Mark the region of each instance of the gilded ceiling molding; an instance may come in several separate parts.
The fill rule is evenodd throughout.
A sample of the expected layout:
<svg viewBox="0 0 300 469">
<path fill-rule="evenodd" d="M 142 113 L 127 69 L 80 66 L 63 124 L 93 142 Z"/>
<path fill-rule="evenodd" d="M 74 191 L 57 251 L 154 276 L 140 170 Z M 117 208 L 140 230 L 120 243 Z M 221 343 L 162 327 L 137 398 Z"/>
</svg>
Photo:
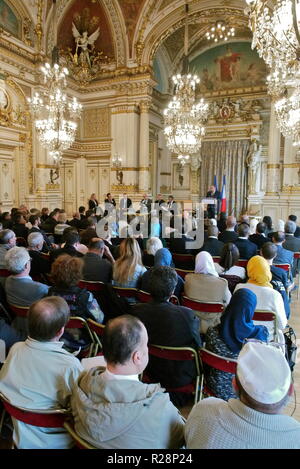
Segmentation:
<svg viewBox="0 0 300 469">
<path fill-rule="evenodd" d="M 137 21 L 136 29 L 133 41 L 133 50 L 136 52 L 132 54 L 138 65 L 140 65 L 143 63 L 142 59 L 145 43 L 144 38 L 144 34 L 147 27 L 149 25 L 150 19 L 157 5 L 157 0 L 149 0 L 148 3 L 146 1 L 144 6 L 138 22 Z M 150 62 L 143 62 L 148 64 Z"/>
</svg>

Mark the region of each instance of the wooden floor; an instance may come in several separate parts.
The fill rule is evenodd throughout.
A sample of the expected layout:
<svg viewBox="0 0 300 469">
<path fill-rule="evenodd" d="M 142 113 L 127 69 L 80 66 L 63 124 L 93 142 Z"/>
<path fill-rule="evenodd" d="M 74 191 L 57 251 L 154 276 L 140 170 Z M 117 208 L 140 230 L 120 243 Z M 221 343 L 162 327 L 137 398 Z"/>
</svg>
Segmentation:
<svg viewBox="0 0 300 469">
<path fill-rule="evenodd" d="M 294 329 L 297 337 L 298 351 L 298 361 L 296 364 L 294 371 L 294 378 L 295 394 L 286 408 L 285 407 L 284 413 L 291 415 L 300 422 L 300 298 L 298 301 L 296 298 L 297 293 L 293 291 L 293 299 L 291 307 L 291 317 L 289 321 L 289 325 Z M 0 438 L 0 449 L 6 449 L 11 447 L 11 438 L 5 440 Z M 193 404 L 191 404 L 180 409 L 181 412 L 186 419 L 191 409 Z"/>
</svg>

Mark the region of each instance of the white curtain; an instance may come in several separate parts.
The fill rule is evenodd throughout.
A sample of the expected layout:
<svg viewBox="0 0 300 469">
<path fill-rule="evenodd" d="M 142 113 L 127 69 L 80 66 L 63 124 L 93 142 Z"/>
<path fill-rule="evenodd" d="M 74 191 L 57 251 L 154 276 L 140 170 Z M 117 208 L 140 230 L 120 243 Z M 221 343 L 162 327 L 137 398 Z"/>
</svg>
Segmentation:
<svg viewBox="0 0 300 469">
<path fill-rule="evenodd" d="M 201 154 L 202 162 L 200 170 L 200 197 L 205 197 L 208 190 L 208 186 L 212 185 L 214 181 L 214 175 L 217 176 L 218 191 L 222 190 L 223 175 L 226 175 L 226 185 L 227 211 L 228 215 L 232 214 L 239 216 L 241 212 L 247 210 L 247 173 L 246 158 L 249 148 L 249 140 L 232 140 L 230 141 L 211 141 L 203 142 L 201 150 Z"/>
</svg>

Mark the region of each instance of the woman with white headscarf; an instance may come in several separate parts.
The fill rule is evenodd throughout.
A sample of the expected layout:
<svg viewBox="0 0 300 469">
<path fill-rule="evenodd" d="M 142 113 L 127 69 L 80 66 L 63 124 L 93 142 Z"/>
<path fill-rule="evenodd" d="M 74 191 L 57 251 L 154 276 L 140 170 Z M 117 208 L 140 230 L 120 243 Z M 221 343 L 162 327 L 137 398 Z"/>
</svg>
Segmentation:
<svg viewBox="0 0 300 469">
<path fill-rule="evenodd" d="M 219 277 L 214 265 L 212 256 L 207 251 L 202 251 L 196 256 L 195 263 L 195 273 L 187 274 L 185 278 L 184 295 L 192 299 L 204 302 L 217 302 L 222 303 L 226 307 L 231 298 L 231 294 L 228 288 L 227 280 Z M 208 327 L 213 327 L 220 323 L 220 318 L 221 314 L 215 313 L 203 313 L 197 312 L 197 314 L 201 319 L 201 332 L 205 333 Z"/>
</svg>

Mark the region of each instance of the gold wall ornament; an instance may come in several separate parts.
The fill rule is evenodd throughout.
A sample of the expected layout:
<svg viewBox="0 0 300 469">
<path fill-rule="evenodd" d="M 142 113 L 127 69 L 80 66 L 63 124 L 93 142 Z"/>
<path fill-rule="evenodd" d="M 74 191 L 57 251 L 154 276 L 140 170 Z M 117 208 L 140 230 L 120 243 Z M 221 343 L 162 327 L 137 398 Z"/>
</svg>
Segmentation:
<svg viewBox="0 0 300 469">
<path fill-rule="evenodd" d="M 98 107 L 100 108 L 85 109 L 83 113 L 83 138 L 102 138 L 111 136 L 111 128 L 110 124 L 111 120 L 110 115 L 110 108 L 106 107 Z"/>
<path fill-rule="evenodd" d="M 37 48 L 39 52 L 40 52 L 42 48 L 43 28 L 42 26 L 43 22 L 43 16 L 44 0 L 37 0 L 38 11 L 37 14 L 37 22 L 34 31 L 37 37 Z"/>
<path fill-rule="evenodd" d="M 138 185 L 136 184 L 130 184 L 128 185 L 122 184 L 115 185 L 117 184 L 113 184 L 111 187 L 111 191 L 113 191 L 119 193 L 125 192 L 128 193 L 138 192 Z"/>
</svg>

